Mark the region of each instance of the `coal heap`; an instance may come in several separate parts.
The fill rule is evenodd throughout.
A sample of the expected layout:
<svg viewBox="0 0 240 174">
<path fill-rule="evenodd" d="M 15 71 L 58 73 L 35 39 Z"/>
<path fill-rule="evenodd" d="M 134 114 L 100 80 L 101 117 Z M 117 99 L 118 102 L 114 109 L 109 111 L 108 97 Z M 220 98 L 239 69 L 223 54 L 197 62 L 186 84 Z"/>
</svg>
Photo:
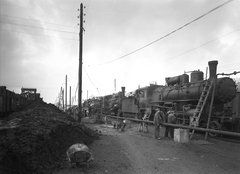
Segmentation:
<svg viewBox="0 0 240 174">
<path fill-rule="evenodd" d="M 83 143 L 87 145 L 91 144 L 91 143 L 100 136 L 94 131 L 77 122 L 68 115 L 60 110 L 52 104 L 48 104 L 42 101 L 37 101 L 17 112 L 13 113 L 6 118 L 0 120 L 0 173 L 6 174 L 19 173 L 37 173 L 52 173 L 53 170 L 60 169 L 63 165 L 65 159 L 66 161 L 66 151 L 72 144 L 79 143 Z"/>
</svg>

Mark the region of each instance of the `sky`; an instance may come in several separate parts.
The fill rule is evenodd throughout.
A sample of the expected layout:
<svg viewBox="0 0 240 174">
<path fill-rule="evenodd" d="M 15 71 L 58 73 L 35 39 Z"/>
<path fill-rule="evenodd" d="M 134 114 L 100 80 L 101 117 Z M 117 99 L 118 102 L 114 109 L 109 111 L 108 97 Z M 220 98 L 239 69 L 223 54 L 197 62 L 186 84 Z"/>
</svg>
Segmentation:
<svg viewBox="0 0 240 174">
<path fill-rule="evenodd" d="M 211 10 L 229 0 L 117 0 L 15 0 L 0 0 L 0 86 L 5 86 L 10 90 L 20 94 L 22 88 L 36 88 L 45 102 L 54 104 L 58 100 L 60 89 L 65 87 L 67 74 L 68 103 L 69 101 L 69 89 L 71 85 L 71 95 L 73 104 L 77 104 L 79 56 L 79 9 L 81 2 L 85 6 L 83 10 L 84 16 L 83 49 L 82 100 L 95 96 L 101 96 L 110 94 L 120 91 L 122 86 L 126 86 L 126 92 L 130 92 L 140 87 L 148 86 L 151 82 L 161 85 L 165 85 L 165 77 L 177 76 L 189 71 L 198 70 L 203 71 L 205 76 L 208 61 L 218 60 L 218 73 L 231 73 L 240 69 L 240 0 L 234 0 L 211 12 Z M 229 76 L 240 81 L 240 74 Z"/>
</svg>

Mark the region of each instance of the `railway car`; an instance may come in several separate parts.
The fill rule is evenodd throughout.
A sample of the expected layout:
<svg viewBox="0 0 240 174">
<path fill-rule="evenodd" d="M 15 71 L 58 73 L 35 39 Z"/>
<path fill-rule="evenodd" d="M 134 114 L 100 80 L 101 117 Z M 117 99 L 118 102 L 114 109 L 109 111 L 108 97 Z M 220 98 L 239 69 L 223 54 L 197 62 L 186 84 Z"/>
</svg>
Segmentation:
<svg viewBox="0 0 240 174">
<path fill-rule="evenodd" d="M 6 89 L 6 86 L 0 86 L 0 116 L 3 117 L 5 116 L 11 112 L 15 110 L 17 101 L 16 103 L 15 93 Z"/>
<path fill-rule="evenodd" d="M 38 100 L 42 100 L 42 98 L 40 98 L 40 94 L 38 93 L 36 93 L 36 89 L 34 89 L 35 93 L 30 93 L 32 94 L 25 93 L 27 88 L 22 88 L 22 93 L 20 94 L 18 94 L 12 91 L 8 90 L 6 86 L 0 86 L 0 117 L 4 117 L 8 115 L 12 112 L 16 111 L 19 107 L 23 106 L 32 101 Z M 24 94 L 23 92 L 24 89 Z M 29 89 L 31 89 L 30 87 Z"/>
<path fill-rule="evenodd" d="M 4 117 L 13 112 L 18 108 L 23 105 L 27 103 L 27 98 L 26 98 L 23 96 L 7 89 L 6 86 L 0 86 L 0 117 Z"/>
</svg>

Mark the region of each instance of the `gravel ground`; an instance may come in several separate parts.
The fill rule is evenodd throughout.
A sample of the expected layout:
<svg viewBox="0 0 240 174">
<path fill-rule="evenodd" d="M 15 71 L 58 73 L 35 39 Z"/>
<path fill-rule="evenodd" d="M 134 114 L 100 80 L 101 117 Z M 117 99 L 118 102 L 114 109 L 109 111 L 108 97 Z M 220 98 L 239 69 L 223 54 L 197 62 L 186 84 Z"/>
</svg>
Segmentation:
<svg viewBox="0 0 240 174">
<path fill-rule="evenodd" d="M 71 168 L 67 167 L 56 172 L 56 174 L 66 174 L 68 173 L 75 174 L 79 173 L 100 174 L 112 173 L 117 174 L 147 174 L 164 173 L 177 174 L 223 174 L 235 174 L 240 172 L 240 144 L 211 139 L 204 141 L 204 136 L 197 134 L 193 137 L 195 138 L 188 143 L 179 143 L 175 142 L 171 139 L 167 139 L 157 140 L 153 138 L 153 126 L 149 126 L 150 132 L 148 133 L 138 132 L 137 128 L 138 124 L 132 124 L 132 126 L 125 129 L 127 130 L 123 132 L 119 132 L 110 124 L 90 124 L 85 118 L 85 125 L 91 129 L 96 130 L 102 134 L 99 140 L 94 141 L 90 146 L 92 152 L 95 159 L 91 164 L 89 170 L 84 163 L 81 167 Z M 164 128 L 160 132 L 163 137 Z"/>
</svg>

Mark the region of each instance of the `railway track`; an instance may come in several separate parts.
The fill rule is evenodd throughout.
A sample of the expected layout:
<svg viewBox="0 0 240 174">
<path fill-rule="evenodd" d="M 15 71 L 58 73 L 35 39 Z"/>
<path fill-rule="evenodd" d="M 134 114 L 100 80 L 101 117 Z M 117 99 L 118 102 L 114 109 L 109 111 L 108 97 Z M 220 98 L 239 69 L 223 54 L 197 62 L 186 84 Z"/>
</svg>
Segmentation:
<svg viewBox="0 0 240 174">
<path fill-rule="evenodd" d="M 210 138 L 215 139 L 229 142 L 240 144 L 240 138 L 239 137 L 225 136 L 218 136 L 216 137 L 212 137 Z"/>
</svg>

